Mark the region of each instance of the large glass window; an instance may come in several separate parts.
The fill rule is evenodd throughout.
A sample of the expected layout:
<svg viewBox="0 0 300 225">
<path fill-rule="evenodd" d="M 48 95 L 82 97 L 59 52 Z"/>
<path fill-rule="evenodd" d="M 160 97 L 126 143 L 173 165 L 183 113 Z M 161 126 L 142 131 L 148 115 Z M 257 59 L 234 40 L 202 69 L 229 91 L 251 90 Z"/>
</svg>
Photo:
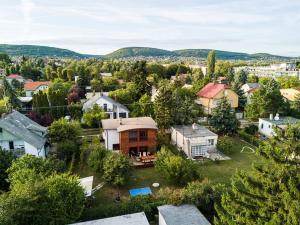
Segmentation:
<svg viewBox="0 0 300 225">
<path fill-rule="evenodd" d="M 133 130 L 129 131 L 129 141 L 131 142 L 139 140 L 138 139 L 138 132 L 136 130 Z"/>
<path fill-rule="evenodd" d="M 204 146 L 199 145 L 195 146 L 192 146 L 191 148 L 191 152 L 193 157 L 198 156 L 204 156 L 206 152 L 206 149 L 202 147 Z"/>
<path fill-rule="evenodd" d="M 148 140 L 148 134 L 147 130 L 140 130 L 140 139 L 141 141 L 145 141 Z"/>
</svg>

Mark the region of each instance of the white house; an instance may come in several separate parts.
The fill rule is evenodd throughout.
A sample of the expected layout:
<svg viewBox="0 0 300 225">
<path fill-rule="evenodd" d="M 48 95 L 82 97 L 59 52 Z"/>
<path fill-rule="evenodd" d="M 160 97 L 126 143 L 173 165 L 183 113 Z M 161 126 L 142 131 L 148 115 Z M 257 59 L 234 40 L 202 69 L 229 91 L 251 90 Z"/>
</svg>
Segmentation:
<svg viewBox="0 0 300 225">
<path fill-rule="evenodd" d="M 110 119 L 123 118 L 128 118 L 129 116 L 129 110 L 123 105 L 117 102 L 111 98 L 100 93 L 99 93 L 87 100 L 83 105 L 83 111 L 87 111 L 87 110 L 92 108 L 95 104 L 99 105 L 108 115 Z"/>
<path fill-rule="evenodd" d="M 12 113 L 5 115 L 0 120 L 0 145 L 2 149 L 6 150 L 10 150 L 14 152 L 19 155 L 24 154 L 29 154 L 41 157 L 46 157 L 47 153 L 47 148 L 48 144 L 47 139 L 47 128 L 41 126 L 24 115 L 14 110 Z"/>
<path fill-rule="evenodd" d="M 48 88 L 50 84 L 50 82 L 48 81 L 39 81 L 37 82 L 26 82 L 24 86 L 24 89 L 26 93 L 26 97 L 32 97 L 33 95 L 34 94 L 40 91 L 42 91 L 46 89 L 48 89 Z"/>
<path fill-rule="evenodd" d="M 260 88 L 262 86 L 258 83 L 247 83 L 243 85 L 242 85 L 241 89 L 242 89 L 244 93 L 247 98 L 247 103 L 250 103 L 250 100 L 254 92 Z"/>
<path fill-rule="evenodd" d="M 211 225 L 210 223 L 204 216 L 197 208 L 196 206 L 192 205 L 184 205 L 178 206 L 168 205 L 158 206 L 159 218 L 159 225 Z"/>
<path fill-rule="evenodd" d="M 75 223 L 71 225 L 149 225 L 149 223 L 146 216 L 144 212 L 140 212 L 140 213 L 129 214 L 125 215 L 107 218 L 85 222 Z"/>
<path fill-rule="evenodd" d="M 199 157 L 208 157 L 208 151 L 216 149 L 217 139 L 218 141 L 218 135 L 204 127 L 196 124 L 187 126 L 185 125 L 171 127 L 171 143 L 175 145 L 179 148 L 184 151 L 188 158 L 193 159 Z"/>
<path fill-rule="evenodd" d="M 275 114 L 277 115 L 273 118 L 273 117 L 272 113 L 269 118 L 259 118 L 259 133 L 260 133 L 267 137 L 271 137 L 275 134 L 274 129 L 276 127 L 284 130 L 289 124 L 294 124 L 300 122 L 300 120 L 292 117 L 279 117 L 279 114 Z"/>
</svg>

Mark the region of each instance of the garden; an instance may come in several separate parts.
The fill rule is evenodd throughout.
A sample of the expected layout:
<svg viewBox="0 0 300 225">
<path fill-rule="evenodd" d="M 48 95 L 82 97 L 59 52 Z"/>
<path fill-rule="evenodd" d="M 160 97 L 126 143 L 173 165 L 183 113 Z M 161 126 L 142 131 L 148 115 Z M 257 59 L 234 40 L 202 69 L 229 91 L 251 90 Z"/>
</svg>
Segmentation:
<svg viewBox="0 0 300 225">
<path fill-rule="evenodd" d="M 135 203 L 135 209 L 129 208 L 131 204 L 127 205 L 130 201 L 129 190 L 135 188 L 150 187 L 154 197 L 158 194 L 161 189 L 167 188 L 174 190 L 181 188 L 169 182 L 158 172 L 156 168 L 152 167 L 153 168 L 135 169 L 134 170 L 128 181 L 125 185 L 119 188 L 107 184 L 95 193 L 95 197 L 92 201 L 91 207 L 85 209 L 80 220 L 88 220 L 110 216 L 115 216 L 124 213 L 130 213 L 135 210 L 139 211 L 138 203 Z M 252 148 L 256 148 L 250 144 L 249 144 L 238 137 L 227 137 L 232 143 L 230 151 L 227 154 L 232 160 L 218 161 L 195 161 L 197 170 L 200 175 L 199 181 L 207 178 L 210 184 L 224 184 L 225 186 L 229 185 L 231 176 L 238 170 L 243 170 L 248 171 L 251 167 L 252 163 L 259 163 L 260 157 L 250 151 L 240 151 L 246 146 Z M 93 172 L 86 164 L 85 166 L 76 169 L 76 173 L 81 177 L 94 176 L 94 186 L 104 181 L 102 179 L 98 174 Z M 116 201 L 117 192 L 120 192 L 121 200 L 120 202 Z M 161 185 L 157 188 L 151 187 L 153 183 L 158 183 Z M 151 199 L 144 199 L 143 201 L 151 201 Z M 148 207 L 151 207 L 151 204 L 147 203 Z"/>
</svg>

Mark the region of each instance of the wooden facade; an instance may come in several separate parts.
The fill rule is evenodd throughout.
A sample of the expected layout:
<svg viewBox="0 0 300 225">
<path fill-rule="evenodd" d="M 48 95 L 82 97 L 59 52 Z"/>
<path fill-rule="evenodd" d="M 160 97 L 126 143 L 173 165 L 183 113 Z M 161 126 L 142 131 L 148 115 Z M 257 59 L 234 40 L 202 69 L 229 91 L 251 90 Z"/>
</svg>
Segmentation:
<svg viewBox="0 0 300 225">
<path fill-rule="evenodd" d="M 128 130 L 120 132 L 119 136 L 120 140 L 120 151 L 124 153 L 125 154 L 133 155 L 137 156 L 138 155 L 142 152 L 154 153 L 156 149 L 157 143 L 157 130 L 155 129 L 134 129 L 132 130 Z"/>
</svg>

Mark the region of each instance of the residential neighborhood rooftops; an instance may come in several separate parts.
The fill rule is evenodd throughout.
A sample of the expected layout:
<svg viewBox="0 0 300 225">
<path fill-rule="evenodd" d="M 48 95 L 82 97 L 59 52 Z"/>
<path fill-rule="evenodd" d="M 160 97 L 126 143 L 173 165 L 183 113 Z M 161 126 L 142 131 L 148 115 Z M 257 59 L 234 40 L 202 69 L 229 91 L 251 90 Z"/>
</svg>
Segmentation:
<svg viewBox="0 0 300 225">
<path fill-rule="evenodd" d="M 134 118 L 130 118 L 114 119 L 108 119 L 102 120 L 102 125 L 103 129 L 109 129 L 107 130 L 117 129 L 118 132 L 134 129 L 157 129 L 157 127 L 155 121 L 150 117 L 138 117 Z"/>
<path fill-rule="evenodd" d="M 203 214 L 193 205 L 184 205 L 178 206 L 168 205 L 164 205 L 158 207 L 159 212 L 162 216 L 164 220 L 166 225 L 210 225 L 209 221 L 205 218 Z"/>
<path fill-rule="evenodd" d="M 185 137 L 191 138 L 198 137 L 216 136 L 218 136 L 218 135 L 214 133 L 205 127 L 204 126 L 200 126 L 195 124 L 191 125 L 181 125 L 173 126 L 172 128 L 174 129 Z"/>
<path fill-rule="evenodd" d="M 40 86 L 45 85 L 49 86 L 50 84 L 50 82 L 48 81 L 38 81 L 36 82 L 29 82 L 25 83 L 24 88 L 25 91 L 33 91 L 39 88 Z"/>
<path fill-rule="evenodd" d="M 211 83 L 209 83 L 200 90 L 197 94 L 197 96 L 202 97 L 208 98 L 212 98 L 217 95 L 220 91 L 227 89 L 229 87 L 225 84 Z"/>
<path fill-rule="evenodd" d="M 102 219 L 90 221 L 79 223 L 71 224 L 74 225 L 149 225 L 149 223 L 146 216 L 144 212 L 139 212 L 141 213 L 137 213 L 119 216 Z"/>
<path fill-rule="evenodd" d="M 1 128 L 6 130 L 11 133 L 23 140 L 24 140 L 33 146 L 39 148 L 43 146 L 46 142 L 46 140 L 45 135 L 47 131 L 46 127 L 41 126 L 24 115 L 16 111 L 13 111 L 13 112 L 9 114 L 4 116 L 4 118 L 0 119 L 0 126 Z"/>
<path fill-rule="evenodd" d="M 100 93 L 98 94 L 97 94 L 86 101 L 83 105 L 83 109 L 84 111 L 90 108 L 92 108 L 93 105 L 101 98 L 109 102 L 114 105 L 118 106 L 120 108 L 124 109 L 124 110 L 129 112 L 129 110 L 125 106 L 118 102 L 108 96 L 104 95 Z"/>
</svg>

